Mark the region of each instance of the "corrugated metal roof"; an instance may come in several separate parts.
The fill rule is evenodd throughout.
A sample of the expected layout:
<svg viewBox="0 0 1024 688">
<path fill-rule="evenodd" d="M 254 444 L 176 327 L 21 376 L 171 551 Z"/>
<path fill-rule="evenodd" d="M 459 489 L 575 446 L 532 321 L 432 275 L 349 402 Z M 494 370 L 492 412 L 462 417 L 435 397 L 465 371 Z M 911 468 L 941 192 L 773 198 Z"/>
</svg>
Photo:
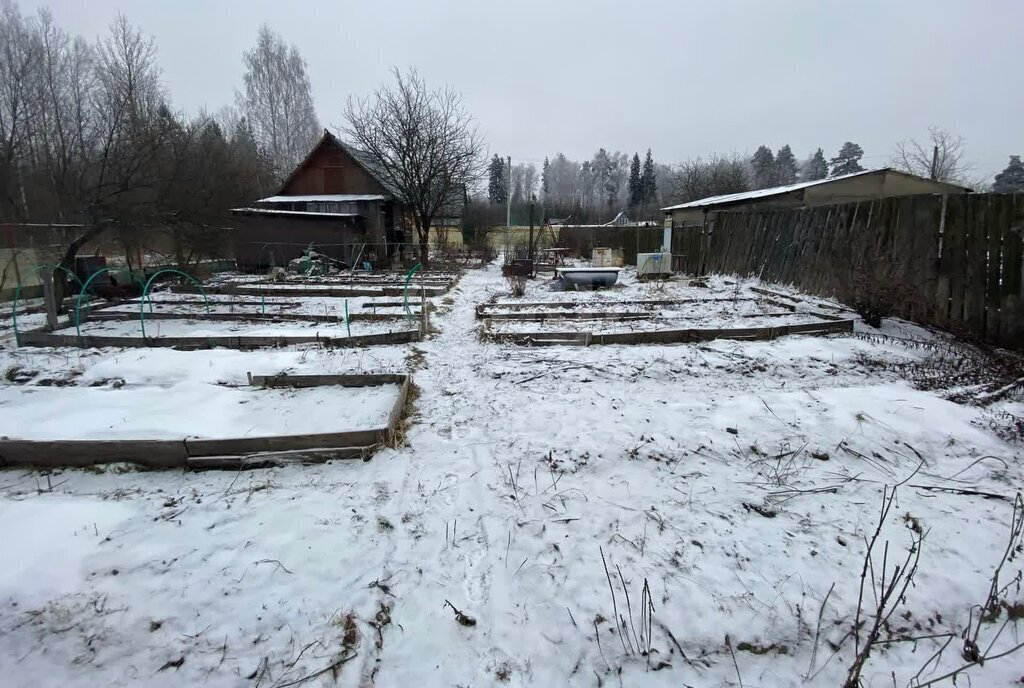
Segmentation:
<svg viewBox="0 0 1024 688">
<path fill-rule="evenodd" d="M 278 195 L 260 199 L 256 202 L 264 203 L 318 202 L 344 202 L 375 201 L 386 200 L 387 196 L 371 194 L 321 194 L 319 195 Z"/>
<path fill-rule="evenodd" d="M 719 195 L 662 208 L 662 211 L 668 212 L 674 210 L 697 208 L 734 203 L 784 194 L 810 187 L 830 183 L 841 180 L 866 175 L 892 171 L 891 168 L 883 167 L 812 181 L 739 193 Z"/>
<path fill-rule="evenodd" d="M 277 215 L 288 216 L 325 217 L 345 218 L 350 217 L 362 217 L 362 215 L 355 213 L 343 213 L 321 212 L 302 211 L 267 209 L 263 208 L 242 207 L 230 209 L 232 213 Z"/>
</svg>

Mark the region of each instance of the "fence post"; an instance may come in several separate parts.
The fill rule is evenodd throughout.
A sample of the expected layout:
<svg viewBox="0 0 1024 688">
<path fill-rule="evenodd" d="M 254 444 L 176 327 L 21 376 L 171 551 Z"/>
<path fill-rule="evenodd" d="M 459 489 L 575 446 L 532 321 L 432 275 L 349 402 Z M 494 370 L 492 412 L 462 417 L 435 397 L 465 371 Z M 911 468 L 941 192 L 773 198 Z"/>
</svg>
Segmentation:
<svg viewBox="0 0 1024 688">
<path fill-rule="evenodd" d="M 53 278 L 54 272 L 49 272 L 45 274 L 40 275 L 46 312 L 46 316 L 47 326 L 50 331 L 57 329 L 57 306 L 53 286 Z"/>
</svg>

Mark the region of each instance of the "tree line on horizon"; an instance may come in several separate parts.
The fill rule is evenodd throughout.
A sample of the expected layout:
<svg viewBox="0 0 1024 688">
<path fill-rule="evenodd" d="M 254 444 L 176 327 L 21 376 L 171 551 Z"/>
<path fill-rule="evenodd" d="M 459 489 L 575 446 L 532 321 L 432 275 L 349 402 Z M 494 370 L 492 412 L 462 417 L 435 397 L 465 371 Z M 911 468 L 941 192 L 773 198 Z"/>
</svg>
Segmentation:
<svg viewBox="0 0 1024 688">
<path fill-rule="evenodd" d="M 821 146 L 803 160 L 797 159 L 788 143 L 775 151 L 763 144 L 749 157 L 735 154 L 693 158 L 674 165 L 655 163 L 650 148 L 642 165 L 639 154 L 610 153 L 602 146 L 590 161 L 576 162 L 559 153 L 545 158 L 540 173 L 533 163 L 518 163 L 511 166 L 511 184 L 506 159 L 494 153 L 488 166 L 487 203 L 504 208 L 511 192 L 512 212 L 517 225 L 530 199 L 542 204 L 546 218 L 572 217 L 574 221 L 585 224 L 609 222 L 622 210 L 633 220 L 655 219 L 659 208 L 709 197 L 813 181 L 864 171 L 862 146 L 849 140 L 829 159 Z M 964 139 L 932 126 L 924 143 L 914 140 L 898 142 L 887 166 L 936 181 L 961 184 L 982 192 L 990 186 L 983 180 L 970 179 L 971 167 L 964 160 Z M 990 189 L 995 192 L 1024 192 L 1024 163 L 1014 154 L 1005 169 L 996 175 Z"/>
<path fill-rule="evenodd" d="M 14 1 L 0 2 L 0 132 L 0 222 L 82 223 L 95 233 L 113 227 L 127 245 L 140 228 L 152 227 L 174 235 L 180 264 L 207 249 L 229 209 L 272 192 L 307 153 L 322 131 L 313 105 L 312 88 L 302 55 L 267 26 L 261 27 L 254 46 L 241 55 L 240 87 L 224 99 L 231 102 L 213 113 L 188 114 L 175 107 L 161 79 L 154 41 L 119 14 L 106 36 L 92 41 L 59 28 L 46 9 L 24 16 Z M 693 158 L 674 165 L 656 161 L 651 150 L 630 154 L 602 147 L 588 160 L 576 161 L 559 152 L 545 158 L 543 164 L 517 163 L 509 170 L 502 156 L 484 157 L 472 116 L 464 111 L 457 91 L 430 91 L 413 71 L 405 80 L 396 72 L 398 87 L 415 89 L 419 108 L 457 118 L 464 140 L 471 140 L 472 163 L 457 174 L 460 191 L 418 211 L 417 225 L 432 220 L 432 213 L 457 212 L 456 205 L 471 202 L 496 208 L 511 198 L 514 216 L 524 219 L 532 198 L 541 206 L 536 219 L 572 216 L 582 223 L 603 223 L 624 212 L 632 219 L 658 219 L 660 207 L 711 196 L 819 179 L 862 170 L 863 148 L 849 140 L 829 159 L 821 147 L 799 161 L 788 144 L 775 151 L 763 144 L 752 155 L 728 154 Z M 963 139 L 933 127 L 927 140 L 898 143 L 890 163 L 899 169 L 945 181 L 965 182 L 970 169 L 963 159 Z M 1017 155 L 992 183 L 992 191 L 1024 191 L 1024 166 Z M 347 135 L 359 144 L 359 127 L 350 126 L 358 112 L 349 103 Z M 373 97 L 388 97 L 386 87 Z"/>
</svg>

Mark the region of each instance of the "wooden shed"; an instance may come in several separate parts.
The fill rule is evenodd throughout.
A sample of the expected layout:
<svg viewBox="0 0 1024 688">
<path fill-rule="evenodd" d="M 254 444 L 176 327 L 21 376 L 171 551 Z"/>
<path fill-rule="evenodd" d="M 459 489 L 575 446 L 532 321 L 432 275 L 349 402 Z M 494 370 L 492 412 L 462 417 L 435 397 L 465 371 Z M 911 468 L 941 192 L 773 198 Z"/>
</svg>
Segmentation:
<svg viewBox="0 0 1024 688">
<path fill-rule="evenodd" d="M 236 259 L 242 268 L 264 268 L 272 264 L 281 265 L 300 256 L 308 247 L 349 264 L 368 260 L 376 267 L 391 264 L 411 241 L 407 230 L 403 227 L 404 207 L 398 200 L 396 191 L 387 184 L 366 154 L 344 143 L 326 130 L 321 139 L 284 182 L 275 195 L 254 201 L 250 207 L 234 208 Z"/>
</svg>

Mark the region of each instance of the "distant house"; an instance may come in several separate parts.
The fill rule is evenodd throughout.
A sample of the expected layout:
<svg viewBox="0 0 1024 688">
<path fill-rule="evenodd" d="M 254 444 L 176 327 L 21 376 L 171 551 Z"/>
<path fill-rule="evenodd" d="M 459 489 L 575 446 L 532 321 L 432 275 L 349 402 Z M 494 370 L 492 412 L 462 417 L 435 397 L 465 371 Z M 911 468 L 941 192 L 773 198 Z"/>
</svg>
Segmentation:
<svg viewBox="0 0 1024 688">
<path fill-rule="evenodd" d="M 285 181 L 275 195 L 255 201 L 251 206 L 233 209 L 236 233 L 236 257 L 241 267 L 262 268 L 273 264 L 282 265 L 299 256 L 310 246 L 317 251 L 350 264 L 369 260 L 378 265 L 389 264 L 410 240 L 401 223 L 406 208 L 397 200 L 398 194 L 386 181 L 366 154 L 344 143 L 325 130 L 321 139 Z"/>
<path fill-rule="evenodd" d="M 714 211 L 807 207 L 906 195 L 935 193 L 939 194 L 968 193 L 971 189 L 958 185 L 936 181 L 888 168 L 878 168 L 824 179 L 746 192 L 715 196 L 667 207 L 662 209 L 674 227 L 703 224 L 706 213 Z"/>
</svg>

